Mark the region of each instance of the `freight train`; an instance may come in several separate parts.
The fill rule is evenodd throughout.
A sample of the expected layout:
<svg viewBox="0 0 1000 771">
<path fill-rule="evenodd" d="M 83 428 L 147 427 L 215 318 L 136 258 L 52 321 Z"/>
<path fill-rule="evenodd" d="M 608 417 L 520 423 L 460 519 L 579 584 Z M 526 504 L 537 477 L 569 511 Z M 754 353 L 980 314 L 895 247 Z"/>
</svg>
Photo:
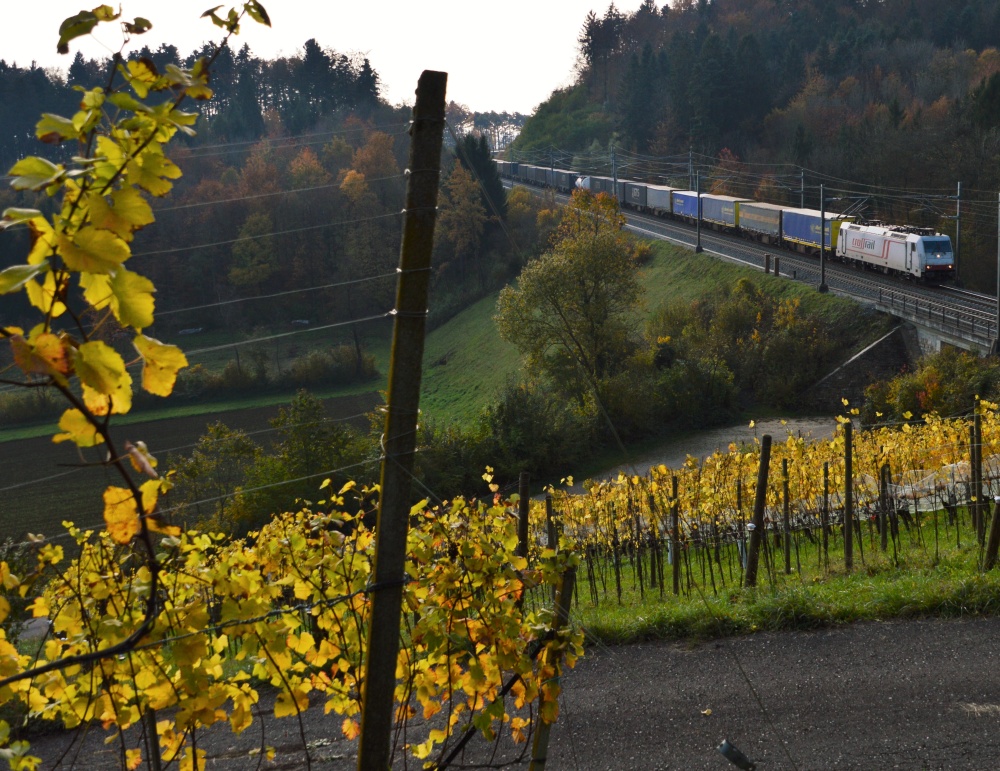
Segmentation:
<svg viewBox="0 0 1000 771">
<path fill-rule="evenodd" d="M 819 254 L 823 237 L 828 256 L 837 260 L 885 273 L 926 281 L 940 281 L 954 277 L 954 257 L 950 238 L 931 229 L 859 221 L 857 217 L 830 211 L 825 212 L 767 203 L 729 196 L 703 193 L 624 179 L 615 179 L 508 161 L 497 161 L 501 177 L 531 185 L 553 188 L 567 194 L 579 189 L 616 196 L 622 205 L 647 214 L 694 223 L 700 218 L 705 226 L 753 240 L 807 254 Z"/>
</svg>

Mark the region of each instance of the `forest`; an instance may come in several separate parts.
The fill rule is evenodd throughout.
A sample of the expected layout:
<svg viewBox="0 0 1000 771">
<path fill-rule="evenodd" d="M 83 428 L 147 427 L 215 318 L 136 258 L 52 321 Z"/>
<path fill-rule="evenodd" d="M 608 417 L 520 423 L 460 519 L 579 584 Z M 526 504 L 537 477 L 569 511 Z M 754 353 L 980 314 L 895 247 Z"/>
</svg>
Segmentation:
<svg viewBox="0 0 1000 771">
<path fill-rule="evenodd" d="M 512 148 L 520 158 L 572 157 L 586 151 L 608 157 L 611 145 L 649 160 L 700 157 L 717 172 L 713 178 L 742 179 L 741 195 L 797 201 L 803 176 L 806 205 L 817 205 L 819 181 L 868 197 L 869 214 L 955 233 L 956 198 L 960 182 L 965 283 L 984 289 L 993 287 L 996 240 L 996 195 L 1000 179 L 1000 6 L 981 0 L 942 3 L 929 0 L 712 0 L 679 0 L 661 8 L 647 0 L 634 11 L 622 11 L 612 3 L 602 15 L 592 11 L 581 24 L 576 84 L 553 94 L 522 131 Z"/>
<path fill-rule="evenodd" d="M 380 94 L 380 78 L 367 59 L 348 56 L 308 40 L 298 54 L 273 60 L 258 59 L 247 46 L 222 49 L 213 67 L 213 99 L 198 103 L 197 134 L 178 138 L 169 158 L 180 173 L 168 199 L 154 195 L 149 201 L 160 227 L 135 234 L 133 263 L 158 286 L 155 335 L 197 334 L 200 345 L 213 347 L 274 334 L 336 326 L 339 330 L 326 340 L 341 346 L 325 353 L 309 351 L 310 343 L 288 347 L 292 362 L 270 360 L 257 345 L 234 350 L 231 370 L 212 374 L 213 362 L 202 359 L 183 375 L 178 394 L 201 395 L 273 385 L 304 386 L 371 375 L 374 368 L 366 349 L 372 338 L 385 339 L 390 326 L 368 323 L 386 318 L 392 307 L 401 226 L 410 108 L 388 105 Z M 452 102 L 446 115 L 456 134 L 449 136 L 435 275 L 434 325 L 516 273 L 523 259 L 499 233 L 506 206 L 490 156 L 489 144 L 506 142 L 523 116 L 476 112 Z M 57 162 L 72 155 L 73 147 L 42 145 L 35 137 L 39 113 L 72 115 L 81 100 L 79 89 L 106 80 L 109 62 L 86 60 L 78 53 L 66 72 L 0 63 L 0 162 L 7 168 L 24 155 L 41 154 Z M 194 51 L 184 58 L 172 45 L 141 49 L 129 58 L 162 72 L 171 65 L 189 67 L 206 51 Z M 52 208 L 44 192 L 16 191 L 6 186 L 0 192 L 0 207 Z M 2 393 L 0 408 L 7 420 L 36 416 L 40 400 L 20 400 L 16 411 Z M 0 300 L 6 316 L 22 324 L 30 309 L 25 297 L 6 294 Z M 29 232 L 13 229 L 0 233 L 0 250 L 13 254 L 25 251 Z M 121 333 L 110 323 L 102 334 L 113 345 Z M 456 164 L 455 142 L 460 144 L 462 163 Z M 483 181 L 489 194 L 479 192 L 476 178 Z"/>
</svg>

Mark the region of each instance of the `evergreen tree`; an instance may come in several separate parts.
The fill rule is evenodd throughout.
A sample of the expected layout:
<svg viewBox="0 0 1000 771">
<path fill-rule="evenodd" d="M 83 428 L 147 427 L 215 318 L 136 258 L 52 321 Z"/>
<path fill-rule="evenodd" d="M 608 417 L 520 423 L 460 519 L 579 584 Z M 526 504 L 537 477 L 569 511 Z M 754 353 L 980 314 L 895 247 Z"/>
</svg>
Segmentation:
<svg viewBox="0 0 1000 771">
<path fill-rule="evenodd" d="M 637 152 L 645 152 L 653 135 L 658 115 L 655 107 L 659 70 L 659 63 L 653 53 L 652 47 L 648 42 L 643 49 L 641 58 L 635 54 L 632 55 L 624 79 L 619 101 L 620 126 L 628 144 L 632 145 Z"/>
<path fill-rule="evenodd" d="M 456 154 L 463 167 L 471 172 L 479 182 L 482 204 L 489 216 L 498 216 L 506 219 L 506 191 L 502 184 L 496 164 L 492 157 L 485 135 L 481 134 L 477 137 L 467 133 L 456 147 Z"/>
<path fill-rule="evenodd" d="M 369 59 L 365 57 L 358 71 L 354 91 L 354 104 L 359 107 L 376 107 L 380 101 L 380 82 L 378 74 L 372 69 Z"/>
</svg>

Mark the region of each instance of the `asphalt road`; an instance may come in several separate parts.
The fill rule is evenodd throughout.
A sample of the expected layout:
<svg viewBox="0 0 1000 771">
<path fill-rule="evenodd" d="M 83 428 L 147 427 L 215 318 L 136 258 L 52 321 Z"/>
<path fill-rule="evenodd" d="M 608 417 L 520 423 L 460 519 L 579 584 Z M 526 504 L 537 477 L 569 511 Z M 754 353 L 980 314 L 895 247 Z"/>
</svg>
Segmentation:
<svg viewBox="0 0 1000 771">
<path fill-rule="evenodd" d="M 735 769 L 714 749 L 725 737 L 756 762 L 758 769 L 991 769 L 1000 766 L 1000 620 L 988 619 L 868 623 L 807 633 L 762 634 L 689 646 L 662 642 L 593 650 L 566 679 L 564 707 L 555 735 L 548 768 L 588 769 Z"/>
<path fill-rule="evenodd" d="M 588 655 L 564 679 L 561 716 L 553 731 L 547 769 L 716 769 L 735 769 L 714 749 L 725 737 L 756 762 L 761 771 L 776 769 L 993 769 L 1000 765 L 1000 618 L 869 623 L 805 633 L 767 633 L 699 644 L 653 643 L 588 650 Z M 262 744 L 277 747 L 276 762 L 260 764 L 262 769 L 307 768 L 297 721 L 266 719 L 236 738 L 226 728 L 200 734 L 197 745 L 208 752 L 207 769 L 256 769 L 258 758 L 246 753 Z M 339 721 L 317 706 L 305 713 L 304 730 L 313 769 L 353 769 L 356 765 L 355 747 L 339 737 Z M 119 767 L 117 744 L 104 745 L 102 731 L 97 727 L 67 753 L 61 766 L 51 763 L 67 744 L 67 735 L 37 736 L 32 748 L 47 761 L 42 768 L 102 769 Z M 472 744 L 460 767 L 470 768 L 489 760 L 493 750 Z M 493 761 L 512 758 L 508 747 L 501 747 Z M 412 760 L 395 768 L 419 768 Z M 260 705 L 267 713 L 270 698 Z"/>
</svg>

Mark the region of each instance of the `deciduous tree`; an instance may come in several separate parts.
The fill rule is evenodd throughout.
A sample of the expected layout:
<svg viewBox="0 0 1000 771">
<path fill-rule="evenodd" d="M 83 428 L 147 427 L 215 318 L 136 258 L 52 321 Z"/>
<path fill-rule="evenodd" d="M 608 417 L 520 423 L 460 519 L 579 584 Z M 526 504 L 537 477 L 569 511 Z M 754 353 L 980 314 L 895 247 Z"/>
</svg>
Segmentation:
<svg viewBox="0 0 1000 771">
<path fill-rule="evenodd" d="M 636 338 L 637 322 L 634 314 L 640 299 L 636 245 L 624 228 L 614 204 L 601 195 L 594 197 L 585 191 L 576 192 L 569 206 L 554 249 L 533 261 L 523 270 L 516 285 L 505 288 L 499 296 L 495 318 L 501 338 L 516 345 L 526 359 L 527 366 L 546 373 L 562 391 L 582 395 L 622 368 Z"/>
</svg>

